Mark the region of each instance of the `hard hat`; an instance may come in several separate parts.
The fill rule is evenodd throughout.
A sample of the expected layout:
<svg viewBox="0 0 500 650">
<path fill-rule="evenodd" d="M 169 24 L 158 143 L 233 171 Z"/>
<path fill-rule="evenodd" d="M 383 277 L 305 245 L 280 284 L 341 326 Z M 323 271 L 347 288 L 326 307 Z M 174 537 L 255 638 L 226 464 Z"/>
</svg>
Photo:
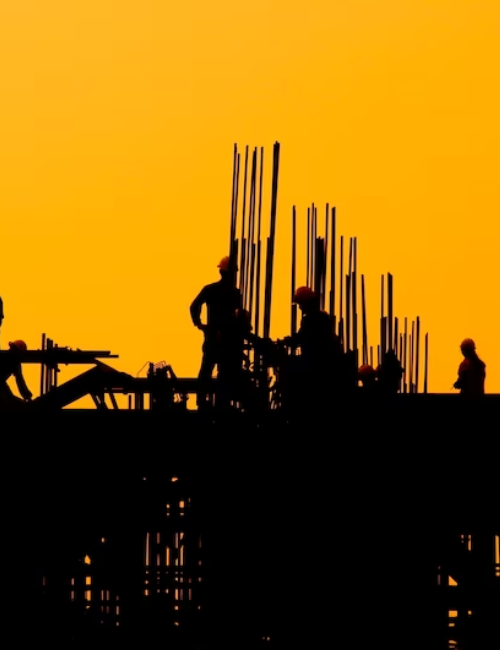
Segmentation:
<svg viewBox="0 0 500 650">
<path fill-rule="evenodd" d="M 27 346 L 25 342 L 21 340 L 16 340 L 12 342 L 8 342 L 11 349 L 13 348 L 24 351 L 27 351 Z"/>
<path fill-rule="evenodd" d="M 360 367 L 358 371 L 358 376 L 363 379 L 366 378 L 376 375 L 376 371 L 371 365 L 365 364 Z"/>
<path fill-rule="evenodd" d="M 475 343 L 472 339 L 468 338 L 467 338 L 462 341 L 462 342 L 460 346 L 461 349 L 471 350 L 475 350 L 476 348 Z"/>
<path fill-rule="evenodd" d="M 226 257 L 222 258 L 218 265 L 218 268 L 222 271 L 229 271 L 232 266 L 232 270 L 237 271 L 238 271 L 238 266 L 236 263 L 232 264 L 230 259 L 227 255 Z"/>
<path fill-rule="evenodd" d="M 307 302 L 315 297 L 314 293 L 308 286 L 298 287 L 293 297 L 293 302 L 297 304 L 301 304 Z"/>
</svg>

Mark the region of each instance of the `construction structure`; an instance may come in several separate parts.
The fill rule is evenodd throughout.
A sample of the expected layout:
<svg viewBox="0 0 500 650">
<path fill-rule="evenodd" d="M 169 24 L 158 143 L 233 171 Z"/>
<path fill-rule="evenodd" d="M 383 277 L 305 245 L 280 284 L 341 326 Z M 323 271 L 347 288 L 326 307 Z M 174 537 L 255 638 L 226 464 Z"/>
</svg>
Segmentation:
<svg viewBox="0 0 500 650">
<path fill-rule="evenodd" d="M 6 588 L 17 596 L 11 610 L 23 619 L 18 638 L 36 628 L 38 638 L 70 647 L 89 644 L 161 643 L 179 649 L 323 647 L 328 646 L 481 650 L 500 647 L 500 511 L 498 499 L 499 438 L 496 427 L 500 396 L 490 394 L 474 400 L 428 393 L 428 333 L 425 338 L 421 371 L 420 320 L 397 319 L 393 307 L 393 275 L 382 276 L 378 343 L 369 344 L 364 275 L 359 275 L 357 238 L 337 238 L 336 208 L 325 206 L 322 236 L 315 204 L 307 212 L 305 283 L 313 288 L 331 314 L 344 349 L 356 365 L 377 365 L 387 350 L 395 350 L 405 370 L 398 394 L 375 398 L 353 391 L 329 409 L 290 418 L 282 403 L 280 363 L 250 349 L 248 363 L 249 385 L 259 399 L 235 403 L 236 409 L 223 415 L 188 410 L 189 395 L 197 391 L 197 379 L 177 377 L 168 363 L 150 364 L 147 378 L 137 378 L 110 367 L 105 361 L 117 357 L 108 351 L 83 351 L 59 347 L 44 335 L 41 349 L 22 353 L 22 362 L 41 365 L 40 396 L 14 414 L 0 414 L 5 456 L 12 460 L 5 474 L 14 496 L 5 518 L 12 568 Z M 239 261 L 238 283 L 256 334 L 269 338 L 271 330 L 280 151 L 278 142 L 273 149 L 269 235 L 262 245 L 264 150 L 234 150 L 229 253 Z M 299 285 L 297 209 L 292 209 L 291 295 Z M 94 367 L 63 384 L 58 381 L 59 365 L 86 364 Z M 86 396 L 91 396 L 96 409 L 68 408 Z M 297 331 L 296 306 L 291 305 L 290 333 Z M 119 394 L 128 395 L 128 408 L 118 408 Z M 279 354 L 292 355 L 283 343 Z"/>
</svg>

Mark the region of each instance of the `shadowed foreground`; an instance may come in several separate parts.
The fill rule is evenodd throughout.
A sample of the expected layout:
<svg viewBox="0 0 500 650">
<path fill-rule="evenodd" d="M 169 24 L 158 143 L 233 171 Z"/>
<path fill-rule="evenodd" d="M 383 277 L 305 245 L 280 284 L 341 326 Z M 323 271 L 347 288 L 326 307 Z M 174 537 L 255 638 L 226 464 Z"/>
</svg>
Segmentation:
<svg viewBox="0 0 500 650">
<path fill-rule="evenodd" d="M 2 420 L 4 473 L 3 505 L 7 590 L 15 595 L 4 613 L 4 626 L 15 624 L 19 640 L 53 641 L 63 647 L 100 643 L 124 645 L 152 640 L 172 648 L 321 648 L 325 647 L 448 648 L 449 640 L 459 640 L 458 648 L 498 648 L 499 577 L 495 577 L 494 539 L 500 532 L 498 499 L 499 397 L 491 395 L 472 403 L 455 396 L 409 395 L 378 403 L 358 401 L 286 424 L 273 411 L 258 425 L 242 413 L 215 423 L 196 412 L 172 414 L 147 411 L 68 411 Z M 449 611 L 458 611 L 455 628 L 449 629 Z M 449 575 L 459 585 L 447 587 Z"/>
</svg>

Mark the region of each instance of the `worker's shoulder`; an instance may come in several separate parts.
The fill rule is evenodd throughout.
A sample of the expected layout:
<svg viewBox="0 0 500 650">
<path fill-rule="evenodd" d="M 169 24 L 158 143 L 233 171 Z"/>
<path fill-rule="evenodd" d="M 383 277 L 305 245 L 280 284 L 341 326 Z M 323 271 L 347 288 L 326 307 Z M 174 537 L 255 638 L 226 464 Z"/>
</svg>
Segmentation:
<svg viewBox="0 0 500 650">
<path fill-rule="evenodd" d="M 320 310 L 318 317 L 319 318 L 326 323 L 327 321 L 328 323 L 332 322 L 332 319 L 330 315 L 327 311 L 323 310 Z"/>
<path fill-rule="evenodd" d="M 221 289 L 221 283 L 220 281 L 216 281 L 208 284 L 203 287 L 200 293 L 203 294 L 208 294 L 212 293 Z"/>
</svg>

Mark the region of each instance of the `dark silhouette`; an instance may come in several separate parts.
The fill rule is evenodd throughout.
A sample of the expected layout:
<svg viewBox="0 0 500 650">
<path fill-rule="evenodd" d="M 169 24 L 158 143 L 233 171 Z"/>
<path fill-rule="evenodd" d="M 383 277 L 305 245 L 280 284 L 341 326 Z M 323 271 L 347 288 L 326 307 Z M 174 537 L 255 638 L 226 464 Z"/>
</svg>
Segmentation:
<svg viewBox="0 0 500 650">
<path fill-rule="evenodd" d="M 32 394 L 26 384 L 22 371 L 22 356 L 19 354 L 27 350 L 26 343 L 20 339 L 9 343 L 10 349 L 7 355 L 3 355 L 0 364 L 0 400 L 4 408 L 15 407 L 20 400 L 13 394 L 7 382 L 10 377 L 14 376 L 19 391 L 24 401 L 28 402 L 32 400 Z"/>
<path fill-rule="evenodd" d="M 307 403 L 311 404 L 311 399 L 317 403 L 327 397 L 340 373 L 340 361 L 342 357 L 342 349 L 339 337 L 335 334 L 332 320 L 329 314 L 320 308 L 320 302 L 316 294 L 307 286 L 298 288 L 293 298 L 294 302 L 298 305 L 302 313 L 301 323 L 298 332 L 289 337 L 285 338 L 285 343 L 293 349 L 300 347 L 301 353 L 295 379 L 300 385 Z"/>
<path fill-rule="evenodd" d="M 127 647 L 137 638 L 146 646 L 161 643 L 173 650 L 344 647 L 348 650 L 372 647 L 446 650 L 453 639 L 458 650 L 500 648 L 497 612 L 499 608 L 497 439 L 490 430 L 498 415 L 498 397 L 478 402 L 446 397 L 378 399 L 378 390 L 399 391 L 402 372 L 406 385 L 419 389 L 419 318 L 408 327 L 393 316 L 392 275 L 382 296 L 379 345 L 368 346 L 364 283 L 359 314 L 356 246 L 351 243 L 347 270 L 336 254 L 336 222 L 327 205 L 326 239 L 317 236 L 317 207 L 309 209 L 306 288 L 291 287 L 291 338 L 272 344 L 270 332 L 277 179 L 275 164 L 270 234 L 265 249 L 265 276 L 261 276 L 260 183 L 256 169 L 242 198 L 234 189 L 230 249 L 240 261 L 239 278 L 226 257 L 221 264 L 221 282 L 204 289 L 192 305 L 193 322 L 205 333 L 209 361 L 218 366 L 218 405 L 235 404 L 231 417 L 203 416 L 186 408 L 186 396 L 201 391 L 197 378 L 178 378 L 167 363 L 151 364 L 147 377 L 131 377 L 97 360 L 115 354 L 60 348 L 44 335 L 41 349 L 18 353 L 20 363 L 42 363 L 41 396 L 15 418 L 1 417 L 5 494 L 2 507 L 7 577 L 3 627 L 10 625 L 9 606 L 23 620 L 13 625 L 16 639 L 30 643 L 32 634 L 56 647 Z M 79 363 L 95 367 L 58 386 L 58 365 Z M 93 398 L 97 409 L 64 409 L 86 395 Z M 247 219 L 240 242 L 236 238 L 237 206 L 241 204 Z M 384 354 L 378 379 L 373 368 L 373 347 Z M 129 397 L 129 409 L 118 409 L 113 395 Z M 0 368 L 12 363 L 13 354 L 0 351 Z M 457 626 L 449 626 L 449 610 L 458 610 Z M 302 309 L 302 323 L 296 335 L 297 303 Z M 201 324 L 201 305 L 208 307 L 208 323 Z M 427 360 L 422 374 L 426 391 Z M 258 405 L 246 398 L 247 388 Z M 455 432 L 452 446 L 446 432 Z M 365 398 L 373 389 L 377 399 Z"/>
<path fill-rule="evenodd" d="M 244 309 L 236 309 L 234 319 L 229 327 L 221 334 L 220 347 L 220 356 L 218 378 L 219 407 L 227 407 L 231 400 L 237 399 L 242 404 L 248 407 L 250 395 L 252 388 L 250 381 L 250 369 L 251 363 L 249 354 L 252 348 L 258 351 L 265 349 L 264 340 L 253 333 L 250 318 L 250 313 Z"/>
<path fill-rule="evenodd" d="M 240 292 L 235 285 L 235 277 L 238 267 L 229 257 L 224 257 L 218 265 L 221 278 L 219 281 L 205 286 L 191 304 L 190 311 L 193 323 L 196 327 L 204 332 L 205 337 L 202 349 L 203 355 L 198 378 L 200 383 L 197 399 L 197 407 L 202 407 L 206 404 L 207 392 L 207 382 L 212 378 L 213 370 L 217 364 L 219 373 L 226 374 L 231 372 L 231 366 L 228 371 L 225 366 L 231 362 L 225 346 L 228 339 L 228 331 L 233 327 L 236 310 L 240 308 L 242 300 Z M 204 325 L 201 320 L 201 312 L 204 304 L 207 310 L 207 321 Z"/>
<path fill-rule="evenodd" d="M 485 391 L 486 365 L 479 357 L 476 352 L 476 347 L 473 339 L 467 338 L 461 344 L 460 348 L 464 358 L 459 367 L 458 372 L 458 378 L 454 385 L 455 388 L 460 389 L 461 394 L 468 395 L 482 395 Z"/>
<path fill-rule="evenodd" d="M 339 338 L 334 332 L 333 325 L 330 315 L 325 311 L 321 309 L 319 299 L 309 287 L 300 287 L 294 297 L 294 301 L 299 307 L 302 313 L 302 318 L 299 330 L 295 335 L 285 338 L 285 342 L 294 348 L 301 347 L 301 355 L 305 363 L 314 367 L 322 367 L 330 363 L 335 356 L 341 353 L 341 346 Z"/>
<path fill-rule="evenodd" d="M 0 328 L 2 324 L 4 319 L 4 310 L 3 301 L 1 297 L 0 298 Z"/>
<path fill-rule="evenodd" d="M 362 384 L 362 388 L 363 392 L 369 393 L 373 393 L 378 389 L 377 372 L 372 366 L 368 364 L 364 364 L 359 368 L 358 373 L 358 378 Z"/>
<path fill-rule="evenodd" d="M 381 364 L 377 368 L 377 375 L 380 388 L 384 393 L 396 393 L 400 390 L 401 384 L 401 379 L 404 373 L 404 370 L 395 353 L 393 350 L 388 350 L 383 356 Z"/>
</svg>

